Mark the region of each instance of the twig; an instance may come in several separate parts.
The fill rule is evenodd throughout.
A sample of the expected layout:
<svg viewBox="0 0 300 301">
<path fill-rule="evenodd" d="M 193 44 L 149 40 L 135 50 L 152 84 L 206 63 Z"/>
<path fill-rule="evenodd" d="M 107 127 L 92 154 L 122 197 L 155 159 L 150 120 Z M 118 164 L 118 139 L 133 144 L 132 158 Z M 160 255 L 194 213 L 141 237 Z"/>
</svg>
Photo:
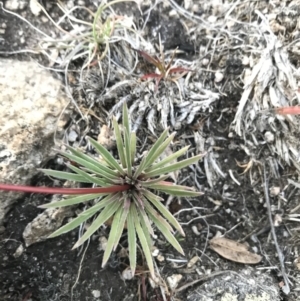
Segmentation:
<svg viewBox="0 0 300 301">
<path fill-rule="evenodd" d="M 271 206 L 268 191 L 268 185 L 265 164 L 263 167 L 264 174 L 263 172 L 264 182 L 264 188 L 265 198 L 267 206 L 269 220 L 271 228 L 271 232 L 273 237 L 274 243 L 276 247 L 277 252 L 280 263 L 282 276 L 284 280 L 284 287 L 283 285 L 282 290 L 287 296 L 290 292 L 290 288 L 289 283 L 290 282 L 286 273 L 285 268 L 284 261 L 284 257 L 280 248 L 278 244 L 277 238 L 273 221 L 272 217 Z"/>
</svg>

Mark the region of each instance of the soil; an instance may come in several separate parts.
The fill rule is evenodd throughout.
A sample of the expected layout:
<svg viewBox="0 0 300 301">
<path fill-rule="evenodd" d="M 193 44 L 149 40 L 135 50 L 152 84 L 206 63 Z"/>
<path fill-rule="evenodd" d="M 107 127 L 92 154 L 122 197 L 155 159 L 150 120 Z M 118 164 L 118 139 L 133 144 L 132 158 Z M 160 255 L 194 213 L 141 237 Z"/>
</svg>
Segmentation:
<svg viewBox="0 0 300 301">
<path fill-rule="evenodd" d="M 257 270 L 272 276 L 279 287 L 283 280 L 277 253 L 271 234 L 264 192 L 265 184 L 270 188 L 279 188 L 279 193 L 270 196 L 272 205 L 272 217 L 279 220 L 276 230 L 278 243 L 283 253 L 286 272 L 293 286 L 289 295 L 281 294 L 282 300 L 297 300 L 300 286 L 297 267 L 294 263 L 300 253 L 299 225 L 297 220 L 291 221 L 291 214 L 299 214 L 300 209 L 293 211 L 299 204 L 299 191 L 292 186 L 287 186 L 287 179 L 297 174 L 296 168 L 280 161 L 278 172 L 279 176 L 274 175 L 271 169 L 273 154 L 267 144 L 261 143 L 256 149 L 242 137 L 235 135 L 230 126 L 234 119 L 243 90 L 242 85 L 234 85 L 244 70 L 240 56 L 228 54 L 222 68 L 225 78 L 220 85 L 215 83 L 216 73 L 220 68 L 222 58 L 214 60 L 210 67 L 214 72 L 205 72 L 202 79 L 205 87 L 210 87 L 215 92 L 220 92 L 220 98 L 211 104 L 209 110 L 199 111 L 196 119 L 190 124 L 183 122 L 177 133 L 176 141 L 181 144 L 191 144 L 194 153 L 198 148 L 193 135 L 198 131 L 205 140 L 204 150 L 210 152 L 218 163 L 223 176 L 214 174 L 210 183 L 204 161 L 199 163 L 199 168 L 202 172 L 197 173 L 198 187 L 193 179 L 195 172 L 187 168 L 178 176 L 180 184 L 194 186 L 203 191 L 205 195 L 196 199 L 172 200 L 170 209 L 183 224 L 186 237 L 179 240 L 185 252 L 185 258 L 168 245 L 159 233 L 155 243 L 164 257 L 164 261 L 156 261 L 163 280 L 174 274 L 183 274 L 179 286 L 186 284 L 209 272 L 230 270 L 238 272 L 244 265 L 223 258 L 209 248 L 208 241 L 219 232 L 232 240 L 249 243 L 251 250 L 263 255 L 263 260 L 255 266 Z M 18 201 L 7 215 L 0 239 L 1 256 L 0 261 L 0 299 L 17 301 L 94 300 L 108 301 L 113 300 L 128 301 L 143 300 L 162 301 L 163 297 L 159 288 L 152 288 L 145 273 L 138 274 L 133 280 L 128 281 L 122 280 L 121 273 L 128 265 L 127 259 L 114 254 L 105 268 L 100 267 L 103 253 L 100 249 L 99 237 L 108 235 L 108 229 L 103 229 L 93 236 L 89 243 L 79 250 L 71 250 L 78 237 L 78 229 L 58 237 L 26 247 L 19 257 L 14 255 L 17 249 L 23 242 L 22 234 L 27 224 L 43 211 L 36 206 L 50 202 L 50 197 L 35 195 L 28 195 Z M 199 56 L 200 46 L 207 47 L 208 41 L 202 31 L 195 40 L 187 34 L 187 24 L 184 18 L 172 18 L 169 13 L 173 8 L 164 2 L 155 6 L 145 27 L 146 39 L 153 44 L 159 44 L 158 32 L 166 51 L 170 51 L 177 47 L 181 52 L 178 57 L 191 62 Z M 6 24 L 5 33 L 0 41 L 0 51 L 3 58 L 8 57 L 18 60 L 37 60 L 47 67 L 49 63 L 44 56 L 27 53 L 11 53 L 26 48 L 32 48 L 39 36 L 35 30 L 14 16 L 5 12 L 0 9 L 0 23 Z M 23 9 L 15 11 L 40 29 L 48 33 L 54 30 L 52 24 L 41 14 L 35 17 L 27 6 Z M 111 102 L 101 103 L 95 102 L 92 110 L 106 122 L 101 109 L 111 110 L 117 101 L 126 95 L 124 91 L 137 89 L 128 87 L 112 96 Z M 137 24 L 142 25 L 147 16 L 148 5 L 142 6 L 143 10 L 142 14 L 127 3 L 116 6 L 116 12 L 126 12 L 134 17 Z M 77 78 L 72 85 L 73 94 L 79 104 L 88 108 L 91 103 L 78 88 Z M 143 118 L 138 133 L 142 147 L 146 134 L 150 137 L 148 143 L 155 138 L 147 126 L 146 118 Z M 48 13 L 54 18 L 61 14 L 54 1 L 43 1 Z M 91 116 L 89 136 L 96 137 L 99 133 L 99 120 Z M 184 290 L 177 294 L 171 296 L 166 300 L 187 300 L 188 290 Z M 33 185 L 45 184 L 54 185 L 49 179 L 41 176 L 32 180 Z M 186 269 L 186 263 L 195 256 L 199 256 L 200 260 L 193 269 Z M 166 96 L 172 83 L 162 83 L 159 92 Z M 109 78 L 108 89 L 118 82 L 120 75 L 116 72 L 113 79 Z M 252 160 L 254 166 L 248 171 L 238 165 L 245 164 Z M 85 6 L 95 10 L 94 1 L 85 0 Z M 80 70 L 81 60 L 72 63 L 72 69 Z M 73 124 L 81 118 L 74 107 Z M 141 270 L 147 270 L 140 255 L 138 261 Z M 264 164 L 267 172 L 267 184 L 263 178 Z M 132 93 L 131 104 L 139 97 Z M 126 234 L 120 244 L 126 247 Z M 56 168 L 54 162 L 49 162 L 47 167 Z M 63 73 L 53 72 L 54 76 L 63 77 Z M 199 9 L 195 15 L 200 17 L 203 11 Z M 157 132 L 163 128 L 157 122 Z M 79 133 L 83 132 L 85 127 L 80 125 Z M 183 5 L 183 1 L 177 1 L 177 5 Z M 247 146 L 251 154 L 244 151 Z M 194 210 L 192 206 L 204 208 Z M 64 28 L 68 30 L 68 24 L 64 24 Z M 143 63 L 139 67 L 143 73 Z M 102 294 L 97 297 L 97 290 Z M 85 19 L 84 15 L 76 16 Z"/>
</svg>

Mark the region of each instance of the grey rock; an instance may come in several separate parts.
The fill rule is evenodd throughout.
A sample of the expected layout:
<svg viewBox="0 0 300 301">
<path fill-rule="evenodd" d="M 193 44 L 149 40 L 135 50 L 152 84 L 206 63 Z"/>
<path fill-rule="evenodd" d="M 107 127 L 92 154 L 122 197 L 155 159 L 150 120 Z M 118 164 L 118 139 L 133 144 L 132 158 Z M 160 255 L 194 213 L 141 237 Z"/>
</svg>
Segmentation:
<svg viewBox="0 0 300 301">
<path fill-rule="evenodd" d="M 37 172 L 36 168 L 40 166 L 41 163 L 52 155 L 54 143 L 53 138 L 54 133 L 62 131 L 62 127 L 66 121 L 62 120 L 57 124 L 60 113 L 67 103 L 67 99 L 63 95 L 60 82 L 52 77 L 50 73 L 42 69 L 35 62 L 24 62 L 0 59 L 0 167 L 0 182 L 26 185 Z M 2 225 L 5 215 L 10 209 L 15 200 L 23 194 L 11 192 L 0 192 L 0 225 Z"/>
<path fill-rule="evenodd" d="M 274 279 L 265 272 L 257 271 L 252 268 L 246 268 L 237 272 L 229 271 L 219 275 L 213 276 L 207 280 L 197 287 L 189 291 L 187 297 L 187 301 L 277 301 L 281 300 L 279 293 L 278 284 L 275 283 Z"/>
</svg>

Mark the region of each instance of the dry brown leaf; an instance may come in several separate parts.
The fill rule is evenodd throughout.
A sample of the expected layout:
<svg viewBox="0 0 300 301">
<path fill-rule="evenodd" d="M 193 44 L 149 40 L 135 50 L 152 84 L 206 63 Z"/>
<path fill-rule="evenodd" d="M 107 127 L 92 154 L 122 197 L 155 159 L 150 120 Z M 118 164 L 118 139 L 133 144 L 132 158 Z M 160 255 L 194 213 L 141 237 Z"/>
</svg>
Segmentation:
<svg viewBox="0 0 300 301">
<path fill-rule="evenodd" d="M 241 263 L 250 264 L 255 264 L 259 263 L 262 259 L 262 256 L 259 255 L 254 253 L 249 252 L 247 244 L 242 244 L 232 240 L 222 237 L 217 237 L 219 238 L 214 238 L 210 240 L 209 245 L 210 243 L 210 248 L 223 257 L 229 260 L 230 260 Z"/>
</svg>

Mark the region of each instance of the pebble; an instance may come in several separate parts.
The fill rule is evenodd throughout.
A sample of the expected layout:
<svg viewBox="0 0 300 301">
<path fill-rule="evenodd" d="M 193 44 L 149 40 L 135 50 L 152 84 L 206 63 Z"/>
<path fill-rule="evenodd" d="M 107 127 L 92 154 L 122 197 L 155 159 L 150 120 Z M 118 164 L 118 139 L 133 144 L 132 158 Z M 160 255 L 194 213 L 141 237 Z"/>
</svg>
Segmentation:
<svg viewBox="0 0 300 301">
<path fill-rule="evenodd" d="M 24 250 L 24 248 L 22 244 L 17 248 L 17 249 L 13 255 L 16 259 L 17 258 L 21 256 Z"/>
<path fill-rule="evenodd" d="M 129 267 L 125 269 L 122 273 L 122 278 L 125 280 L 129 280 L 133 279 L 134 275 L 132 272 L 132 271 Z"/>
<path fill-rule="evenodd" d="M 195 256 L 188 262 L 187 267 L 190 268 L 191 268 L 198 262 L 199 258 L 198 256 Z"/>
<path fill-rule="evenodd" d="M 169 286 L 171 290 L 174 290 L 178 285 L 183 276 L 180 274 L 173 274 L 172 276 L 168 277 L 167 276 L 167 281 Z"/>
<path fill-rule="evenodd" d="M 78 136 L 78 134 L 73 130 L 72 129 L 69 133 L 68 137 L 68 141 L 71 142 L 75 142 Z"/>
<path fill-rule="evenodd" d="M 100 296 L 100 291 L 98 290 L 94 290 L 93 289 L 92 294 L 94 298 L 99 298 Z"/>
</svg>

